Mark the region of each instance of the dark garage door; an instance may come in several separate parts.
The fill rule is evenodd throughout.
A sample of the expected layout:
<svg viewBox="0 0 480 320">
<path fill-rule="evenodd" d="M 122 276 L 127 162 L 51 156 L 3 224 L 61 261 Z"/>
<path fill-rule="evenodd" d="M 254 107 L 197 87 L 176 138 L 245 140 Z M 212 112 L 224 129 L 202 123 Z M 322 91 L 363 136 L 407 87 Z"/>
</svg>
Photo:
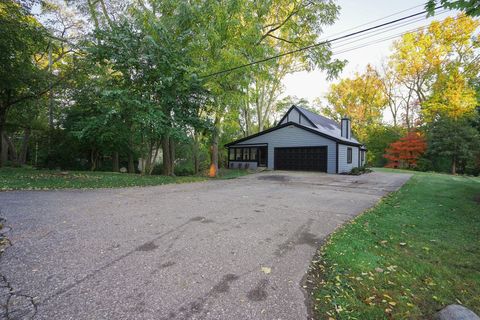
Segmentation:
<svg viewBox="0 0 480 320">
<path fill-rule="evenodd" d="M 302 147 L 280 148 L 275 148 L 274 152 L 275 170 L 288 170 L 311 171 L 316 171 L 327 172 L 327 146 L 321 147 Z"/>
</svg>

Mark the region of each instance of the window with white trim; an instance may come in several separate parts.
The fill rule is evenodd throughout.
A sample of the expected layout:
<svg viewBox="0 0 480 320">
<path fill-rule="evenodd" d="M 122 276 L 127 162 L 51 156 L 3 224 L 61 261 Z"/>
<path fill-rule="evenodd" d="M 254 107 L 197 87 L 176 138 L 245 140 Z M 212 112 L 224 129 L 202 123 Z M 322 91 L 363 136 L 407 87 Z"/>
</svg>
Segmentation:
<svg viewBox="0 0 480 320">
<path fill-rule="evenodd" d="M 347 149 L 347 163 L 350 164 L 352 163 L 352 149 L 353 148 L 349 147 Z"/>
</svg>

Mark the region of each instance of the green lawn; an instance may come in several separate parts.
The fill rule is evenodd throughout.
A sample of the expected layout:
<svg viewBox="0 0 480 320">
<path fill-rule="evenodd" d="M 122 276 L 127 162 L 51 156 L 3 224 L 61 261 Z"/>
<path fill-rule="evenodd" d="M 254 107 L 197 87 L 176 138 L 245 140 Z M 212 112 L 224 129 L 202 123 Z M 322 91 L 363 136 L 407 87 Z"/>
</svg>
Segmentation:
<svg viewBox="0 0 480 320">
<path fill-rule="evenodd" d="M 127 174 L 107 172 L 71 171 L 36 170 L 29 168 L 7 168 L 0 168 L 0 191 L 13 190 L 42 190 L 53 189 L 76 188 L 112 188 L 138 186 L 147 186 L 160 185 L 174 183 L 181 183 L 201 181 L 209 179 L 204 176 L 185 176 L 173 177 L 157 175 L 148 176 L 144 176 L 137 174 Z M 219 173 L 219 179 L 228 179 L 247 174 L 246 170 L 236 170 L 222 169 Z"/>
<path fill-rule="evenodd" d="M 429 173 L 414 173 L 413 177 L 398 191 L 384 198 L 379 204 L 333 234 L 322 248 L 312 265 L 310 275 L 315 313 L 318 319 L 427 319 L 439 309 L 451 303 L 463 304 L 480 315 L 480 178 L 475 178 Z M 385 172 L 393 170 L 378 169 Z"/>
</svg>

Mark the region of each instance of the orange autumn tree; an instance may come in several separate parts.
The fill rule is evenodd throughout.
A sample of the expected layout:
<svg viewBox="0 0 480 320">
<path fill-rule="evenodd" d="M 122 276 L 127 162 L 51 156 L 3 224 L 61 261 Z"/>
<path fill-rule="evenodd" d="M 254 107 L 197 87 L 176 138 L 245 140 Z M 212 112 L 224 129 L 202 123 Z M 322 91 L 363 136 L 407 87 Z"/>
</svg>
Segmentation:
<svg viewBox="0 0 480 320">
<path fill-rule="evenodd" d="M 386 150 L 386 154 L 383 156 L 389 161 L 385 167 L 392 168 L 416 168 L 418 159 L 425 153 L 427 146 L 425 139 L 417 132 L 409 132 L 407 135 L 401 138 L 397 141 L 390 144 Z"/>
</svg>

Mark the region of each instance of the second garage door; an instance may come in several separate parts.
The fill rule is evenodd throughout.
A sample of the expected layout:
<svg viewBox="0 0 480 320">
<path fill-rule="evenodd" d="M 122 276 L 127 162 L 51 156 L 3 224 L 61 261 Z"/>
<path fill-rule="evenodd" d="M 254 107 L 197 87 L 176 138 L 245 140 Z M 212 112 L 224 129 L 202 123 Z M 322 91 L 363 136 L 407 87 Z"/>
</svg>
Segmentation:
<svg viewBox="0 0 480 320">
<path fill-rule="evenodd" d="M 316 171 L 327 172 L 327 146 L 321 147 L 299 147 L 277 148 L 274 149 L 274 166 L 276 170 L 288 170 L 311 171 Z"/>
</svg>

